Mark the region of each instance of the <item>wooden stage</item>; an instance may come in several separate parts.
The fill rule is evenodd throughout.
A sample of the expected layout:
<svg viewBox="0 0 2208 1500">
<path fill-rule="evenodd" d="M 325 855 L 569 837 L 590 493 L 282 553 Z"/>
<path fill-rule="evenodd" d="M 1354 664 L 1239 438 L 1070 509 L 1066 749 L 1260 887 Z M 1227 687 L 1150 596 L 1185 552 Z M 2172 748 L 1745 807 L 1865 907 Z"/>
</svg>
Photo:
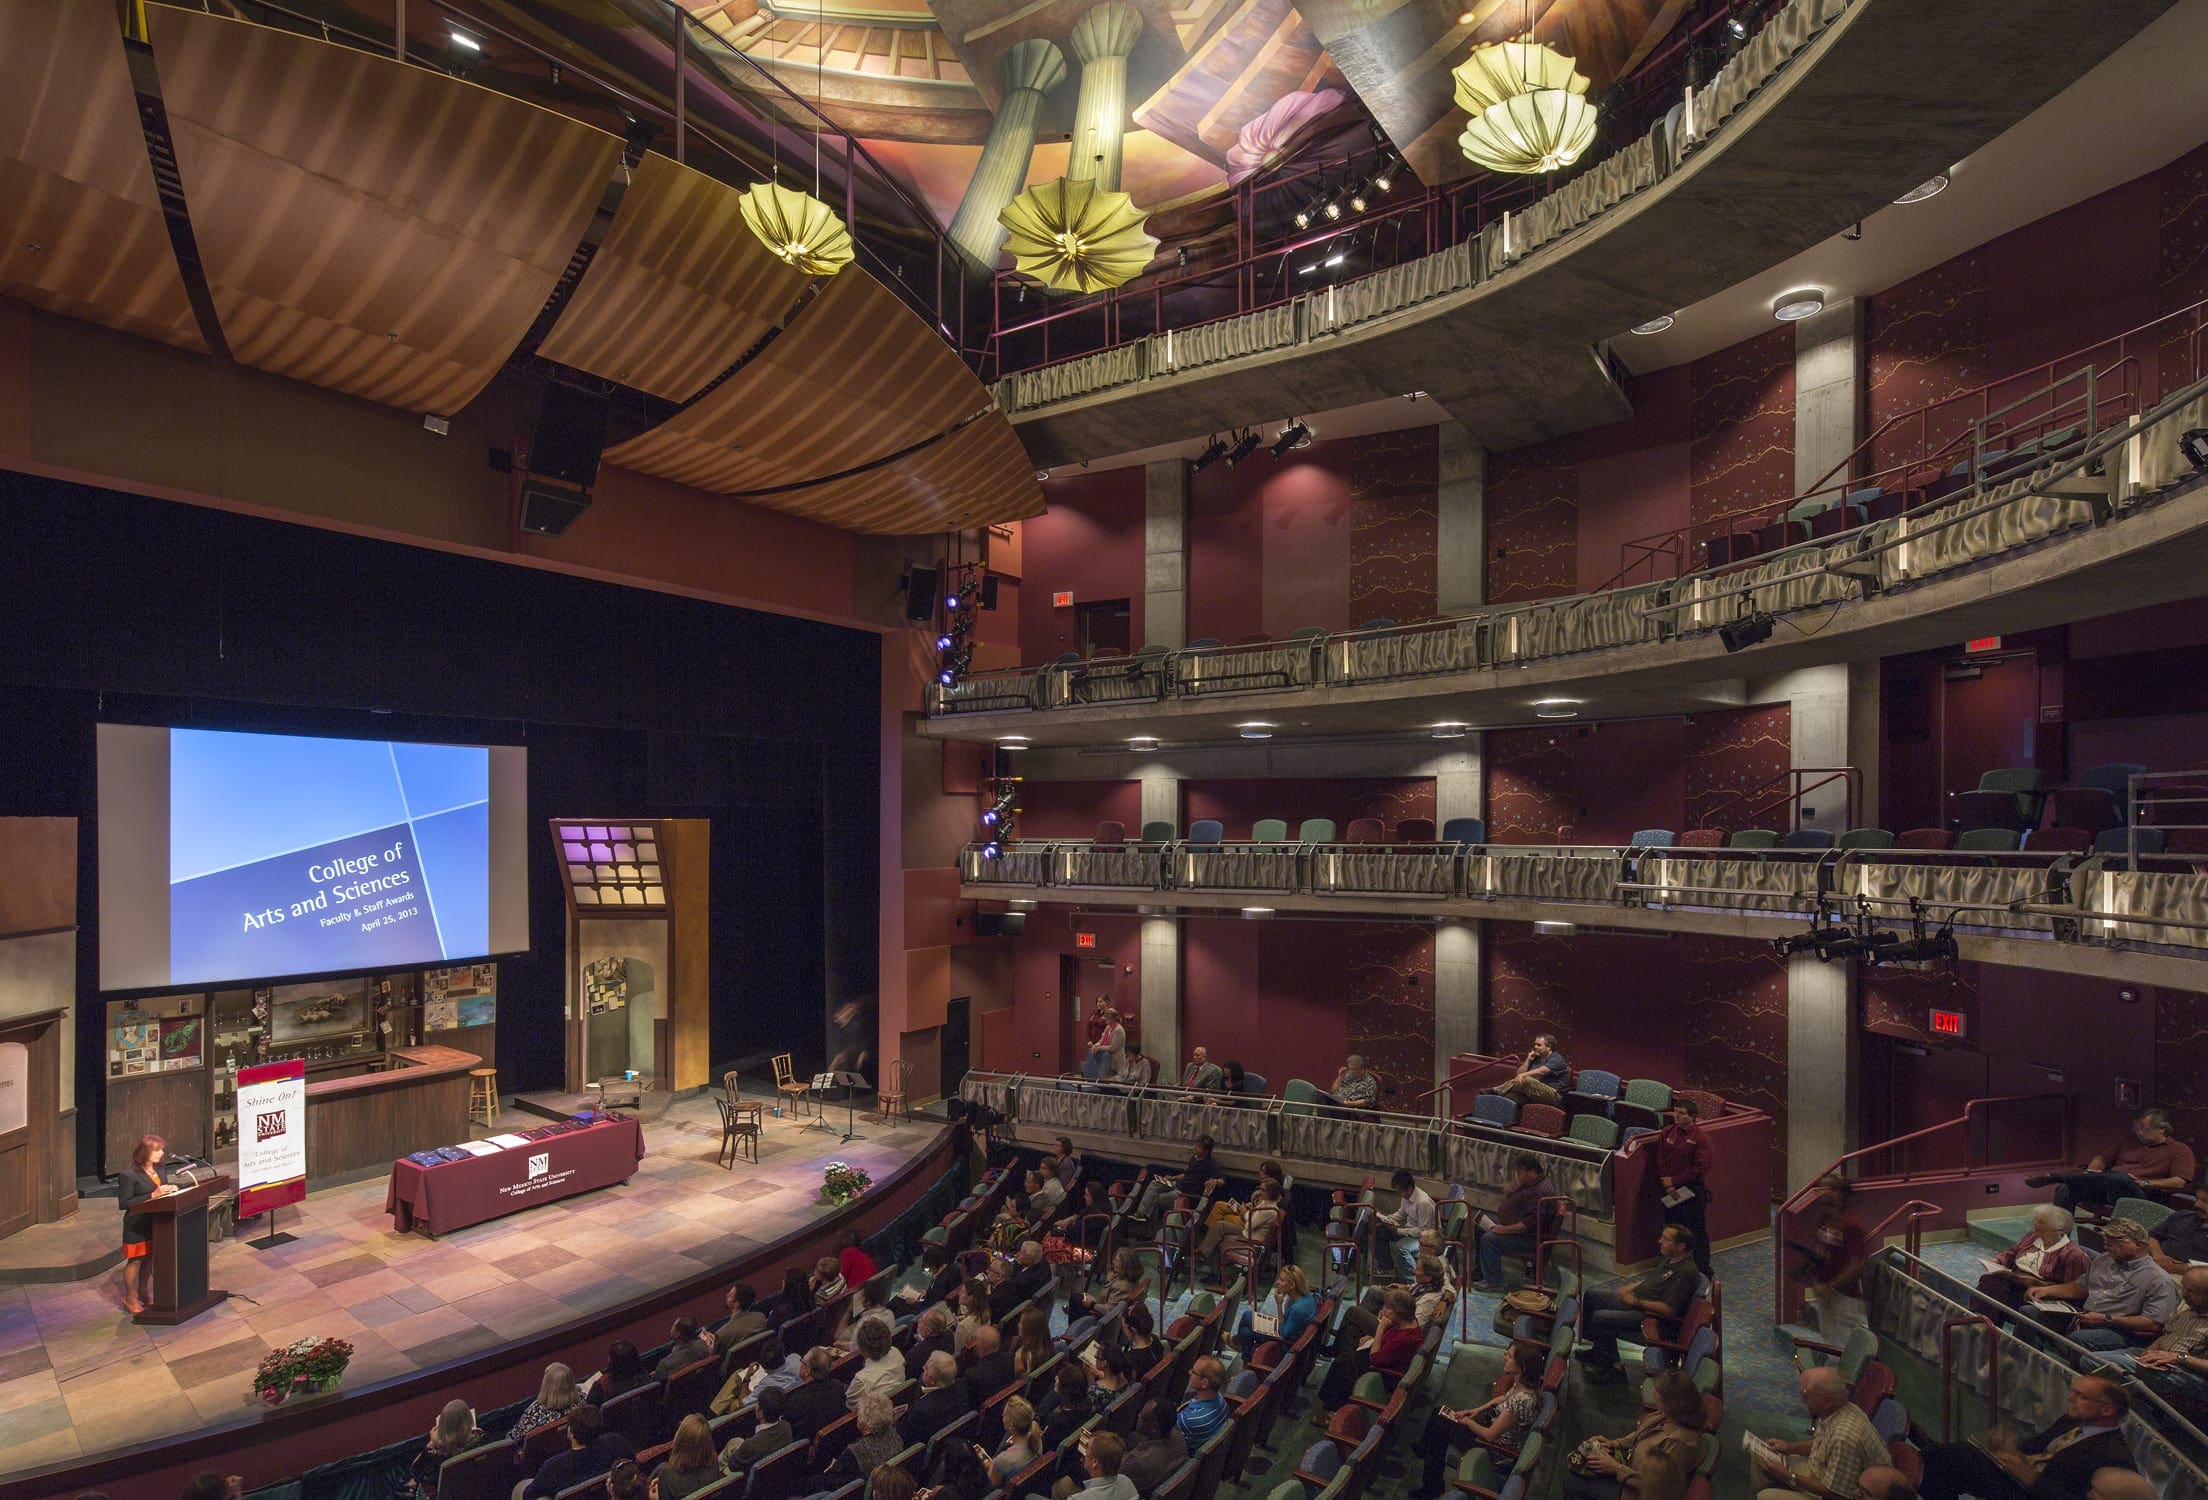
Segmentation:
<svg viewBox="0 0 2208 1500">
<path fill-rule="evenodd" d="M 879 1182 L 940 1135 L 939 1121 L 859 1122 L 864 1140 L 841 1144 L 842 1109 L 831 1112 L 837 1134 L 805 1129 L 806 1119 L 766 1117 L 759 1165 L 740 1157 L 733 1172 L 716 1165 L 720 1128 L 713 1094 L 678 1100 L 644 1125 L 647 1155 L 629 1182 L 431 1239 L 391 1232 L 384 1176 L 311 1193 L 300 1207 L 281 1210 L 280 1227 L 298 1239 L 265 1253 L 236 1238 L 212 1249 L 210 1280 L 234 1294 L 229 1302 L 180 1327 L 134 1325 L 120 1308 L 119 1271 L 77 1282 L 0 1286 L 0 1486 L 22 1471 L 205 1427 L 258 1420 L 250 1374 L 268 1349 L 308 1336 L 343 1336 L 356 1346 L 344 1385 L 354 1388 L 487 1350 L 683 1281 L 830 1214 L 817 1197 L 822 1168 L 836 1158 L 865 1165 Z M 75 1218 L 120 1242 L 120 1218 L 111 1200 L 89 1200 Z M 535 1117 L 508 1108 L 503 1128 L 526 1128 Z"/>
</svg>

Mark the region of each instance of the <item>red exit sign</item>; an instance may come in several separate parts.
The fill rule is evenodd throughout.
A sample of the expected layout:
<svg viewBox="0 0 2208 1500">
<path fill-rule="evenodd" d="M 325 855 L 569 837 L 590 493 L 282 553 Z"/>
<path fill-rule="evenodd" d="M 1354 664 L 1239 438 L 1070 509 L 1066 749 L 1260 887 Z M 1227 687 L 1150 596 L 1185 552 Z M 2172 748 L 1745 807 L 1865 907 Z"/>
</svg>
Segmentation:
<svg viewBox="0 0 2208 1500">
<path fill-rule="evenodd" d="M 1959 1038 L 1965 1036 L 1965 1019 L 1962 1012 L 1935 1008 L 1930 1010 L 1930 1029 L 1935 1034 Z"/>
<path fill-rule="evenodd" d="M 1995 635 L 1971 640 L 1966 643 L 1965 651 L 1972 654 L 1994 652 L 2002 650 L 2002 636 Z"/>
<path fill-rule="evenodd" d="M 1052 603 L 1054 608 L 1071 608 L 1074 603 L 1074 595 L 1072 591 L 1055 591 L 1052 595 Z"/>
<path fill-rule="evenodd" d="M 1096 934 L 1092 932 L 1076 932 L 1075 937 L 1075 944 L 1078 949 L 1088 949 L 1093 950 L 1096 946 Z"/>
</svg>

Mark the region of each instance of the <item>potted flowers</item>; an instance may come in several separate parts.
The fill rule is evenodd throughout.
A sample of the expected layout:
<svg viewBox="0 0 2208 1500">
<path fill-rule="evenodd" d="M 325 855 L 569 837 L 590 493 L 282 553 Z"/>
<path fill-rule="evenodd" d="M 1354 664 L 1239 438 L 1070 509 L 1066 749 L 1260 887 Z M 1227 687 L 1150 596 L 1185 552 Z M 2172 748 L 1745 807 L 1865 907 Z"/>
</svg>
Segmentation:
<svg viewBox="0 0 2208 1500">
<path fill-rule="evenodd" d="M 871 1176 L 864 1168 L 837 1161 L 829 1163 L 823 1175 L 822 1198 L 832 1205 L 841 1206 L 855 1199 L 872 1186 Z"/>
<path fill-rule="evenodd" d="M 279 1406 L 293 1394 L 323 1394 L 336 1389 L 354 1351 L 351 1343 L 339 1338 L 303 1338 L 281 1349 L 271 1351 L 258 1365 L 253 1386 L 262 1403 L 270 1407 Z"/>
</svg>

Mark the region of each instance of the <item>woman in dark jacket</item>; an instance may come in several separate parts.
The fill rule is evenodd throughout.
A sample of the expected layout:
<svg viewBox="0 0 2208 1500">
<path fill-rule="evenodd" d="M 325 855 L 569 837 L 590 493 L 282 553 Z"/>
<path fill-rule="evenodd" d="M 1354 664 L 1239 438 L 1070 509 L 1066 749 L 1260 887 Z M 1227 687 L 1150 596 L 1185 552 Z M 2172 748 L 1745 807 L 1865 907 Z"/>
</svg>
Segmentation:
<svg viewBox="0 0 2208 1500">
<path fill-rule="evenodd" d="M 150 1215 L 135 1211 L 148 1200 L 173 1194 L 178 1189 L 163 1180 L 161 1165 L 165 1156 L 165 1139 L 149 1134 L 142 1136 L 132 1151 L 131 1164 L 119 1177 L 119 1199 L 123 1215 L 124 1291 L 123 1306 L 132 1314 L 140 1313 L 151 1296 L 151 1262 L 148 1258 L 152 1224 Z"/>
</svg>

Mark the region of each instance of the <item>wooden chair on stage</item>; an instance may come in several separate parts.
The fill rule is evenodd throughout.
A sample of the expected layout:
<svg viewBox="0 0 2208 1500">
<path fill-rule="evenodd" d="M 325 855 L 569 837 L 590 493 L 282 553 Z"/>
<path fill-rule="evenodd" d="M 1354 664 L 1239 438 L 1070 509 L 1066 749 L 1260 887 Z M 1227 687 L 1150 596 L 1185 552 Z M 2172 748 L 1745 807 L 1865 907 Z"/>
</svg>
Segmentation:
<svg viewBox="0 0 2208 1500">
<path fill-rule="evenodd" d="M 747 1150 L 750 1159 L 757 1163 L 760 1159 L 763 1105 L 757 1101 L 730 1102 L 726 1100 L 716 1100 L 723 1124 L 723 1134 L 717 1163 L 732 1171 L 738 1150 Z"/>
<path fill-rule="evenodd" d="M 887 1064 L 887 1087 L 879 1093 L 877 1118 L 885 1123 L 898 1118 L 910 1118 L 908 1086 L 911 1063 L 901 1058 Z"/>
<path fill-rule="evenodd" d="M 791 1098 L 794 1112 L 802 1112 L 803 1102 L 810 1097 L 810 1081 L 794 1076 L 793 1053 L 782 1053 L 772 1056 L 772 1064 L 775 1075 L 777 1095 Z"/>
</svg>

